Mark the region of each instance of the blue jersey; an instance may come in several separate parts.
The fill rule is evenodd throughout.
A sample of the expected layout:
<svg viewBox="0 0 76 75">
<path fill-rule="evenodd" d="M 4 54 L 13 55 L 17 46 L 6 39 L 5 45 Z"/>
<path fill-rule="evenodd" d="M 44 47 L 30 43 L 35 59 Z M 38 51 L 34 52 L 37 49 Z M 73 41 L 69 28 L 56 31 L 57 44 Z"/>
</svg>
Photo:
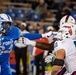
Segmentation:
<svg viewBox="0 0 76 75">
<path fill-rule="evenodd" d="M 5 32 L 6 36 L 4 36 L 0 34 L 0 69 L 1 67 L 0 75 L 12 75 L 10 69 L 9 59 L 10 57 L 10 51 L 14 49 L 14 40 L 18 39 L 20 36 L 20 32 L 18 28 L 13 26 L 10 31 L 7 31 Z"/>
<path fill-rule="evenodd" d="M 10 31 L 5 32 L 5 34 L 8 36 L 0 36 L 0 40 L 1 38 L 0 43 L 0 62 L 8 61 L 9 59 L 10 51 L 14 49 L 14 40 L 18 39 L 20 36 L 20 30 L 16 27 L 13 26 Z M 41 34 L 35 34 L 27 33 L 23 35 L 25 36 L 23 37 L 25 37 L 29 39 L 34 40 L 42 37 Z"/>
<path fill-rule="evenodd" d="M 20 32 L 18 28 L 13 26 L 10 31 L 6 31 L 5 34 L 8 36 L 2 36 L 1 34 L 0 39 L 0 62 L 5 62 L 9 60 L 10 55 L 10 51 L 14 49 L 14 40 L 18 39 L 20 36 Z"/>
<path fill-rule="evenodd" d="M 10 55 L 10 51 L 13 49 L 14 45 L 14 41 L 11 39 L 7 40 L 9 39 L 6 40 L 4 36 L 0 36 L 0 62 L 5 62 L 9 60 Z"/>
</svg>

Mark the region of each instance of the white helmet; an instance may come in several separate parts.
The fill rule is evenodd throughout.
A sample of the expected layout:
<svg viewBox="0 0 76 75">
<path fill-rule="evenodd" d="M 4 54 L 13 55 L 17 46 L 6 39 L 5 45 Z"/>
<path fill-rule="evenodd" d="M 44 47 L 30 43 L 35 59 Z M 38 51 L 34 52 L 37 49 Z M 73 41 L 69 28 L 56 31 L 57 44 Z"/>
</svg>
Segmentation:
<svg viewBox="0 0 76 75">
<path fill-rule="evenodd" d="M 10 25 L 9 30 L 11 28 L 12 24 L 12 20 L 10 16 L 6 14 L 2 13 L 1 15 L 0 13 L 0 27 L 2 27 L 5 28 L 4 24 L 5 26 L 5 23 L 10 23 Z M 1 30 L 3 28 L 0 28 L 0 29 Z M 9 27 L 5 27 L 7 28 Z"/>
<path fill-rule="evenodd" d="M 75 37 L 76 33 L 75 26 L 75 24 L 71 23 L 66 23 L 64 24 L 63 25 L 58 31 L 57 36 L 59 39 L 69 38 L 71 38 Z"/>
<path fill-rule="evenodd" d="M 66 24 L 66 22 L 75 24 L 75 20 L 72 16 L 66 15 L 62 17 L 60 21 L 60 29 L 62 27 L 65 22 Z"/>
</svg>

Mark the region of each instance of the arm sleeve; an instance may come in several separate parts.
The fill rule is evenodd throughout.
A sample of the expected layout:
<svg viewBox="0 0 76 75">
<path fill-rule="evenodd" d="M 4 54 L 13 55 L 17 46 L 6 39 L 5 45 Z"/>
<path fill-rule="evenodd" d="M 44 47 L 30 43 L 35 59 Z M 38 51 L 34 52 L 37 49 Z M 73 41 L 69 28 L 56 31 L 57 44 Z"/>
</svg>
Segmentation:
<svg viewBox="0 0 76 75">
<path fill-rule="evenodd" d="M 27 39 L 33 40 L 37 39 L 42 38 L 42 35 L 40 34 L 28 33 L 26 33 L 25 35 L 24 33 L 24 37 L 29 38 Z"/>
<path fill-rule="evenodd" d="M 53 41 L 53 42 L 49 44 L 47 43 L 43 43 L 39 42 L 41 43 L 37 42 L 35 47 L 45 50 L 51 51 L 51 53 L 53 49 L 54 51 L 54 42 L 56 41 Z"/>
</svg>

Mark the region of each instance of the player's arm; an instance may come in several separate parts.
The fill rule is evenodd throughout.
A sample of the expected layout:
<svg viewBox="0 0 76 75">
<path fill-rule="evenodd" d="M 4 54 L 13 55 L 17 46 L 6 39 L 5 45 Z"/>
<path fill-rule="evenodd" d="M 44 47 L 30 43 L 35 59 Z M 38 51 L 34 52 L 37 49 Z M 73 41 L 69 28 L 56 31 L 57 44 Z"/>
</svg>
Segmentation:
<svg viewBox="0 0 76 75">
<path fill-rule="evenodd" d="M 42 38 L 42 35 L 41 34 L 31 33 L 27 33 L 23 35 L 25 36 L 23 37 L 30 39 L 30 40 L 34 40 L 37 39 Z"/>
<path fill-rule="evenodd" d="M 39 39 L 40 38 L 47 37 L 51 36 L 53 32 L 51 30 L 50 32 L 43 34 L 32 33 L 28 33 L 24 34 L 24 37 L 29 39 L 32 40 Z M 56 33 L 55 32 L 55 34 L 56 34 Z"/>
<path fill-rule="evenodd" d="M 53 50 L 54 50 L 54 42 L 57 40 L 55 39 L 54 38 L 53 42 L 49 43 L 51 44 L 46 43 L 36 42 L 36 43 L 35 47 L 45 50 L 50 50 L 48 51 Z"/>
<path fill-rule="evenodd" d="M 54 61 L 53 60 L 53 65 L 51 75 L 56 75 L 62 67 L 64 64 L 65 51 L 64 49 L 61 49 L 56 52 L 56 57 Z"/>
<path fill-rule="evenodd" d="M 54 46 L 54 42 L 57 40 L 55 38 L 53 42 L 49 44 L 47 43 L 43 43 L 30 40 L 26 38 L 24 38 L 24 44 L 26 45 L 30 45 L 44 50 L 49 50 L 47 51 L 52 50 L 53 50 Z"/>
</svg>

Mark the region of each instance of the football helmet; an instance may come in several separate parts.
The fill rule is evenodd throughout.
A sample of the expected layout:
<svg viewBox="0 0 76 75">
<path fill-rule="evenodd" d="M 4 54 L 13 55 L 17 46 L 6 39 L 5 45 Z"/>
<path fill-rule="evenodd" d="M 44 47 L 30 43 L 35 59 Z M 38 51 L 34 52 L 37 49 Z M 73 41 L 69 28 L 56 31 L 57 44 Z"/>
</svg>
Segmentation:
<svg viewBox="0 0 76 75">
<path fill-rule="evenodd" d="M 0 14 L 0 25 L 2 25 L 3 29 L 8 29 L 9 30 L 11 28 L 12 25 L 12 20 L 11 17 L 8 15 L 7 14 L 4 14 L 4 13 Z M 0 26 L 1 27 L 1 26 Z"/>
<path fill-rule="evenodd" d="M 62 17 L 60 21 L 60 29 L 63 25 L 63 24 L 67 22 L 67 23 L 71 23 L 75 24 L 75 20 L 72 16 L 66 15 Z"/>
<path fill-rule="evenodd" d="M 76 33 L 75 26 L 76 28 L 76 25 L 72 23 L 64 23 L 62 27 L 58 30 L 57 37 L 60 39 L 68 38 L 72 38 L 75 37 Z"/>
</svg>

